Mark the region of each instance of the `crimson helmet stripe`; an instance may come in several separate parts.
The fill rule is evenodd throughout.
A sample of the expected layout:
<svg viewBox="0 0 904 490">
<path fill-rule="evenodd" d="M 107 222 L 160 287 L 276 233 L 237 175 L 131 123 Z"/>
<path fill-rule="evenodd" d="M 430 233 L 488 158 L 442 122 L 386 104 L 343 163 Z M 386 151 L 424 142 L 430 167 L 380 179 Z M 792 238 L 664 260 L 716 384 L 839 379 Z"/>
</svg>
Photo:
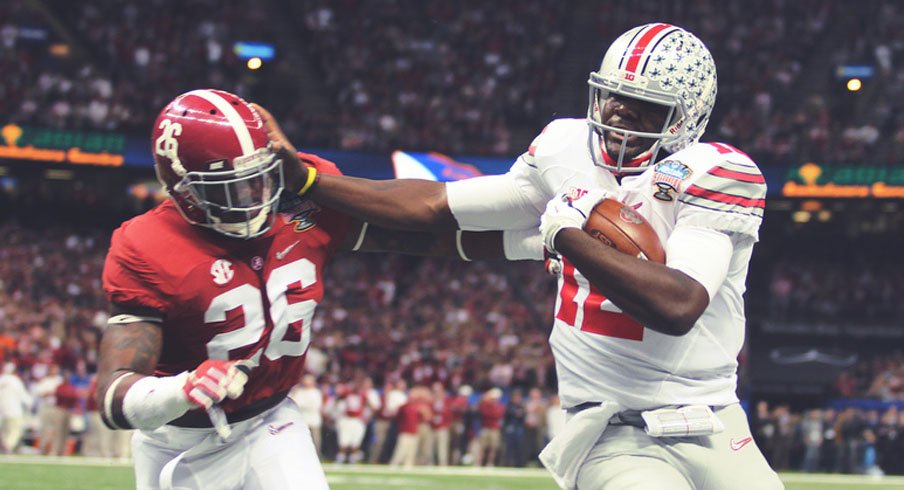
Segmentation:
<svg viewBox="0 0 904 490">
<path fill-rule="evenodd" d="M 221 95 L 214 91 L 201 89 L 189 92 L 187 95 L 192 95 L 200 97 L 214 105 L 226 118 L 232 129 L 238 141 L 243 155 L 249 155 L 255 151 L 255 147 L 250 133 L 244 120 L 235 108 Z"/>
<path fill-rule="evenodd" d="M 636 43 L 629 43 L 624 55 L 628 60 L 624 70 L 630 72 L 636 72 L 637 67 L 645 51 L 653 39 L 664 30 L 675 27 L 669 24 L 656 24 L 648 28 L 639 38 Z"/>
</svg>

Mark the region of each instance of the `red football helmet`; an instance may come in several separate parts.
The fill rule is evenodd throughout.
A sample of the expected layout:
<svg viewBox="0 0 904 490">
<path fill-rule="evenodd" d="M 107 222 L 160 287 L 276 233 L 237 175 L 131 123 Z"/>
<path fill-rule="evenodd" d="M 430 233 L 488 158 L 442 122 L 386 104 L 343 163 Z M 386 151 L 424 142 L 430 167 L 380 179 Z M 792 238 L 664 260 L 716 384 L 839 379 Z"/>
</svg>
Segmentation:
<svg viewBox="0 0 904 490">
<path fill-rule="evenodd" d="M 282 162 L 271 149 L 264 124 L 258 113 L 240 97 L 223 90 L 192 90 L 177 97 L 164 108 L 156 119 L 152 135 L 152 143 L 157 175 L 182 214 L 191 223 L 208 228 L 230 237 L 253 238 L 266 232 L 273 224 L 280 193 L 284 185 Z"/>
</svg>

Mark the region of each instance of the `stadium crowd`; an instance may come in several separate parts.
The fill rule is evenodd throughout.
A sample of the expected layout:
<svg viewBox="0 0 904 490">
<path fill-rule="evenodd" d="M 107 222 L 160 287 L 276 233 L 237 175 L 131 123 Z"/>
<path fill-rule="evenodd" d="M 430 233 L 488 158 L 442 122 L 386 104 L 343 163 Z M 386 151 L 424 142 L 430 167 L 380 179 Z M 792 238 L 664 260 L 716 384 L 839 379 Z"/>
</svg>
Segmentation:
<svg viewBox="0 0 904 490">
<path fill-rule="evenodd" d="M 513 154 L 522 150 L 511 143 L 513 129 L 534 134 L 553 111 L 556 74 L 565 53 L 593 60 L 600 42 L 633 25 L 664 17 L 699 33 L 711 47 L 719 69 L 719 97 L 709 137 L 729 141 L 764 162 L 850 162 L 898 163 L 904 154 L 904 118 L 897 109 L 904 86 L 904 69 L 899 63 L 904 47 L 897 35 L 904 20 L 904 8 L 892 1 L 873 2 L 856 9 L 846 9 L 844 0 L 788 2 L 775 0 L 755 5 L 739 1 L 667 2 L 605 2 L 571 10 L 557 1 L 443 3 L 433 0 L 411 4 L 381 0 L 357 2 L 306 0 L 276 18 L 284 28 L 271 28 L 272 15 L 285 5 L 239 1 L 222 5 L 211 0 L 140 2 L 118 7 L 117 1 L 55 2 L 41 12 L 23 0 L 14 0 L 0 5 L 0 63 L 6 75 L 0 83 L 0 110 L 17 123 L 70 128 L 146 131 L 150 108 L 158 107 L 177 93 L 197 87 L 226 87 L 238 94 L 267 102 L 276 90 L 282 98 L 274 109 L 290 134 L 310 146 L 380 151 L 404 147 L 470 154 Z M 277 47 L 276 68 L 258 76 L 249 72 L 230 47 L 238 40 L 267 41 Z M 331 110 L 315 111 L 284 99 L 307 89 L 278 83 L 293 70 L 313 70 Z M 847 63 L 875 68 L 861 93 L 848 93 L 829 70 Z M 575 16 L 597 15 L 589 31 L 572 32 Z M 49 54 L 48 42 L 71 41 L 70 54 Z M 52 15 L 62 30 L 53 29 L 46 15 Z M 287 45 L 304 51 L 286 54 Z"/>
<path fill-rule="evenodd" d="M 292 397 L 307 409 L 326 459 L 341 461 L 379 461 L 400 464 L 534 464 L 537 451 L 562 424 L 547 337 L 553 282 L 536 264 L 468 264 L 391 256 L 342 256 L 333 264 L 307 362 L 310 378 L 300 382 Z M 571 14 L 566 3 L 548 0 L 450 5 L 433 0 L 402 8 L 397 1 L 308 1 L 303 2 L 301 17 L 276 20 L 298 23 L 305 52 L 338 109 L 330 114 L 309 114 L 297 103 L 276 107 L 277 116 L 307 145 L 383 151 L 402 145 L 461 153 L 512 154 L 511 125 L 536 123 L 549 117 L 558 64 L 566 50 L 595 51 L 599 45 L 569 45 Z M 888 0 L 839 15 L 843 0 L 759 3 L 755 9 L 740 1 L 663 2 L 645 1 L 600 4 L 592 38 L 610 39 L 630 25 L 666 17 L 699 33 L 713 49 L 720 72 L 720 95 L 710 137 L 730 141 L 764 161 L 901 162 L 904 148 L 904 117 L 898 109 L 904 90 L 903 44 L 904 7 Z M 286 46 L 285 30 L 267 28 L 271 18 L 245 0 L 214 9 L 212 0 L 152 1 L 124 5 L 112 0 L 54 3 L 51 10 L 36 11 L 33 2 L 14 0 L 0 4 L 0 111 L 14 122 L 53 127 L 147 132 L 150 111 L 185 89 L 215 85 L 255 99 L 257 81 L 230 49 L 235 40 L 255 39 Z M 0 449 L 128 458 L 128 433 L 103 430 L 90 396 L 99 338 L 107 318 L 99 277 L 110 231 L 55 225 L 38 230 L 3 221 L 0 230 Z M 904 474 L 904 416 L 891 404 L 879 409 L 825 408 L 795 414 L 786 406 L 759 404 L 754 412 L 756 440 L 776 469 Z M 750 291 L 765 296 L 771 316 L 780 319 L 901 319 L 904 276 L 899 268 L 794 261 L 773 263 L 769 291 Z M 904 399 L 904 357 L 879 357 L 842 374 L 835 385 L 839 398 L 872 398 L 889 404 Z M 848 63 L 876 65 L 876 74 L 859 98 L 838 92 L 838 82 L 816 68 Z M 343 444 L 342 419 L 359 418 L 368 429 L 361 444 Z M 46 44 L 63 40 L 44 15 L 59 19 L 74 52 L 51 54 Z"/>
<path fill-rule="evenodd" d="M 820 260 L 790 259 L 778 261 L 771 265 L 772 277 L 769 285 L 770 315 L 781 320 L 840 321 L 887 322 L 904 319 L 904 268 L 873 260 L 824 261 Z"/>
</svg>

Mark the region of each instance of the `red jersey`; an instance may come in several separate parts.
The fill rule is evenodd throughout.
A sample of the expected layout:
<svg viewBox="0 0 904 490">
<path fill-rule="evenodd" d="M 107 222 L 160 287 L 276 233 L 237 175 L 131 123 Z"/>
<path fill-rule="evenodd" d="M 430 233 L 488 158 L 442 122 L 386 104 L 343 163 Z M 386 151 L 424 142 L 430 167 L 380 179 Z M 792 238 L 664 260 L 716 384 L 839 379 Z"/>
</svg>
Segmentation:
<svg viewBox="0 0 904 490">
<path fill-rule="evenodd" d="M 344 415 L 347 417 L 364 419 L 365 411 L 367 408 L 367 392 L 362 390 L 363 391 L 351 391 L 344 395 L 342 399 L 344 410 Z"/>
<path fill-rule="evenodd" d="M 478 406 L 478 411 L 480 415 L 481 427 L 491 429 L 499 429 L 501 426 L 501 421 L 504 415 L 505 409 L 501 403 L 495 400 L 482 400 Z"/>
<path fill-rule="evenodd" d="M 426 422 L 429 417 L 424 418 L 429 412 L 429 405 L 422 401 L 409 401 L 399 408 L 398 413 L 399 432 L 405 434 L 418 434 L 418 427 L 422 422 Z"/>
<path fill-rule="evenodd" d="M 280 213 L 271 229 L 265 235 L 249 240 L 230 238 L 188 223 L 170 200 L 149 211 L 124 223 L 113 234 L 103 273 L 103 284 L 109 300 L 120 308 L 147 317 L 159 316 L 163 337 L 162 351 L 155 374 L 164 376 L 194 369 L 206 359 L 251 359 L 254 365 L 242 396 L 235 400 L 224 400 L 222 407 L 229 413 L 290 389 L 303 371 L 304 357 L 311 339 L 311 322 L 316 306 L 323 296 L 323 268 L 345 237 L 351 218 L 304 199 L 287 213 Z M 309 155 L 303 155 L 322 172 L 339 174 L 333 163 Z"/>
<path fill-rule="evenodd" d="M 469 407 L 469 401 L 467 397 L 458 395 L 452 398 L 450 402 L 451 422 L 456 423 L 462 420 Z"/>
<path fill-rule="evenodd" d="M 440 399 L 435 399 L 433 403 L 433 417 L 431 424 L 434 429 L 442 429 L 447 428 L 451 425 L 453 420 L 452 405 L 453 398 L 445 396 Z"/>
<path fill-rule="evenodd" d="M 66 380 L 57 387 L 54 394 L 56 401 L 56 406 L 66 410 L 73 410 L 79 407 L 81 400 L 81 396 L 77 388 L 67 380 Z"/>
</svg>

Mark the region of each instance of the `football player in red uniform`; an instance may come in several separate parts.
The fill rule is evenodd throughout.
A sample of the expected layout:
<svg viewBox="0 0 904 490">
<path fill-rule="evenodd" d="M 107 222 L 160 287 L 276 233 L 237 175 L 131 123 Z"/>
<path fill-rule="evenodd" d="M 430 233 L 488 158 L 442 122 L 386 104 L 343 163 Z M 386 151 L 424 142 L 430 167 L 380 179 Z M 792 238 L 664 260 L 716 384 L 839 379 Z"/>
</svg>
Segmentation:
<svg viewBox="0 0 904 490">
<path fill-rule="evenodd" d="M 297 489 L 328 488 L 312 440 L 296 406 L 286 395 L 300 375 L 311 336 L 311 321 L 317 304 L 323 297 L 323 267 L 338 249 L 399 251 L 457 255 L 455 250 L 430 249 L 431 237 L 427 234 L 384 232 L 303 198 L 317 174 L 339 174 L 334 164 L 313 155 L 298 155 L 313 170 L 298 196 L 281 197 L 285 182 L 300 178 L 298 166 L 284 166 L 268 139 L 267 129 L 255 107 L 229 92 L 197 89 L 177 97 L 162 110 L 154 125 L 152 141 L 156 172 L 171 198 L 155 208 L 122 224 L 113 234 L 103 273 L 103 284 L 113 309 L 101 346 L 97 398 L 104 422 L 113 429 L 139 429 L 133 439 L 137 488 Z"/>
</svg>

